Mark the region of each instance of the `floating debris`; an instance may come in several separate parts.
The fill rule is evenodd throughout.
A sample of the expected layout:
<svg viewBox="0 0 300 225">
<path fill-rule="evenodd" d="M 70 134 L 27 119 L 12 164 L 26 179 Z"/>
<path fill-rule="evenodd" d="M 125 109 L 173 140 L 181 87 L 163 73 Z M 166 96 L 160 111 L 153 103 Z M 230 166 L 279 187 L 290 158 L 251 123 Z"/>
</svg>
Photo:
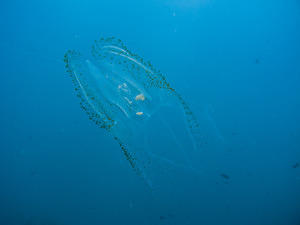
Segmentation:
<svg viewBox="0 0 300 225">
<path fill-rule="evenodd" d="M 221 177 L 227 180 L 231 179 L 230 178 L 227 174 L 221 173 L 223 174 L 220 174 Z"/>
</svg>

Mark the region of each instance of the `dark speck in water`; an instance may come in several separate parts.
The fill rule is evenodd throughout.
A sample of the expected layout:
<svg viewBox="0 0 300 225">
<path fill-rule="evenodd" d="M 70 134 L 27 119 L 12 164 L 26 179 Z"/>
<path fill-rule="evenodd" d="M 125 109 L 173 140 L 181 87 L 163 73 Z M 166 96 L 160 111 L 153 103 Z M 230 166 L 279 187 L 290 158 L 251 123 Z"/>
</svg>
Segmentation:
<svg viewBox="0 0 300 225">
<path fill-rule="evenodd" d="M 37 171 L 33 169 L 30 171 L 30 176 L 34 177 L 35 176 L 37 175 Z"/>
<path fill-rule="evenodd" d="M 219 175 L 225 179 L 229 180 L 231 178 L 226 174 L 223 173 Z"/>
<path fill-rule="evenodd" d="M 160 220 L 164 220 L 165 218 L 165 216 L 160 216 Z"/>
<path fill-rule="evenodd" d="M 296 164 L 292 165 L 292 168 L 298 168 L 300 165 L 299 163 L 294 163 Z"/>
</svg>

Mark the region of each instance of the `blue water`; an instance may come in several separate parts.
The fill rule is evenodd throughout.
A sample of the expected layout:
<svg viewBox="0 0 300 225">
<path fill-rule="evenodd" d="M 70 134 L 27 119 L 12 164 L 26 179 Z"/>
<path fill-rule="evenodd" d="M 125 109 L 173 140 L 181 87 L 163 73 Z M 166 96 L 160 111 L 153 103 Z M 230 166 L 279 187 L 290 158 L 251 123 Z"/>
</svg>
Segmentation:
<svg viewBox="0 0 300 225">
<path fill-rule="evenodd" d="M 61 1 L 4 1 L 0 2 L 0 63 L 1 67 L 0 154 L 0 225 L 109 225 L 118 224 L 153 225 L 300 225 L 300 6 L 299 0 L 229 1 L 206 0 L 92 1 L 67 0 Z M 223 142 L 200 153 L 199 166 L 200 172 L 196 175 L 191 172 L 184 175 L 178 173 L 167 186 L 152 192 L 130 167 L 118 145 L 108 133 L 91 122 L 80 108 L 70 79 L 64 68 L 63 55 L 69 49 L 77 49 L 83 52 L 88 52 L 94 40 L 110 36 L 118 37 L 134 52 L 151 61 L 155 68 L 160 70 L 190 105 L 196 116 L 211 126 L 211 132 Z"/>
</svg>

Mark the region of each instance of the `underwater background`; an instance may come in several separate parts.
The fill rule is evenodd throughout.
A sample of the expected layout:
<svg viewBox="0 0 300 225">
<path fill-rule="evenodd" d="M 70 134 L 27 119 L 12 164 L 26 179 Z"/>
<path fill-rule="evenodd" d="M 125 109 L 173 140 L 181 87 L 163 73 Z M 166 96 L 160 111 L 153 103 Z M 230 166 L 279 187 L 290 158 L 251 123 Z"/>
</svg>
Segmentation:
<svg viewBox="0 0 300 225">
<path fill-rule="evenodd" d="M 300 225 L 300 0 L 255 0 L 251 1 L 185 0 L 158 0 L 140 1 L 136 0 L 84 1 L 75 0 L 49 1 L 0 1 L 0 60 L 1 69 L 0 152 L 0 225 L 98 225 L 122 224 L 147 225 Z M 200 150 L 199 173 L 187 172 L 184 176 L 178 173 L 166 187 L 155 191 L 150 190 L 129 165 L 116 142 L 108 133 L 91 122 L 81 109 L 63 60 L 64 54 L 70 49 L 89 50 L 94 40 L 112 36 L 120 38 L 130 50 L 148 60 L 167 77 L 170 82 L 189 104 L 195 115 L 202 121 L 206 121 L 210 129 L 206 130 L 222 141 L 207 150 Z"/>
</svg>

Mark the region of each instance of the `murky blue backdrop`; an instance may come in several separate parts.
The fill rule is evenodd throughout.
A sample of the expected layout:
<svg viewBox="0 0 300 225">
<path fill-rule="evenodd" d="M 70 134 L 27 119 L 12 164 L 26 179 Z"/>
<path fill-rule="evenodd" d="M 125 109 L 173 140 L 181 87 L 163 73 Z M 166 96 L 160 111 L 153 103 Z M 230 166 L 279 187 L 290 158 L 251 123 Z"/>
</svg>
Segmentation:
<svg viewBox="0 0 300 225">
<path fill-rule="evenodd" d="M 175 225 L 300 225 L 300 15 L 300 2 L 296 0 L 255 0 L 251 1 L 185 0 L 158 0 L 140 1 L 136 0 L 86 1 L 73 0 L 35 1 L 9 1 L 2 0 L 0 4 L 0 63 L 1 67 L 0 146 L 0 225 L 92 225 L 96 224 Z M 68 49 L 88 50 L 94 40 L 103 36 L 115 36 L 123 40 L 130 49 L 152 62 L 154 66 L 162 71 L 189 103 L 197 116 L 201 117 L 203 110 L 207 111 L 207 118 L 215 129 L 216 134 L 226 142 L 226 147 L 201 153 L 202 174 L 185 183 L 177 182 L 169 191 L 154 195 L 132 170 L 122 154 L 117 143 L 104 131 L 94 125 L 80 108 L 71 83 L 64 67 L 63 56 Z"/>
</svg>

